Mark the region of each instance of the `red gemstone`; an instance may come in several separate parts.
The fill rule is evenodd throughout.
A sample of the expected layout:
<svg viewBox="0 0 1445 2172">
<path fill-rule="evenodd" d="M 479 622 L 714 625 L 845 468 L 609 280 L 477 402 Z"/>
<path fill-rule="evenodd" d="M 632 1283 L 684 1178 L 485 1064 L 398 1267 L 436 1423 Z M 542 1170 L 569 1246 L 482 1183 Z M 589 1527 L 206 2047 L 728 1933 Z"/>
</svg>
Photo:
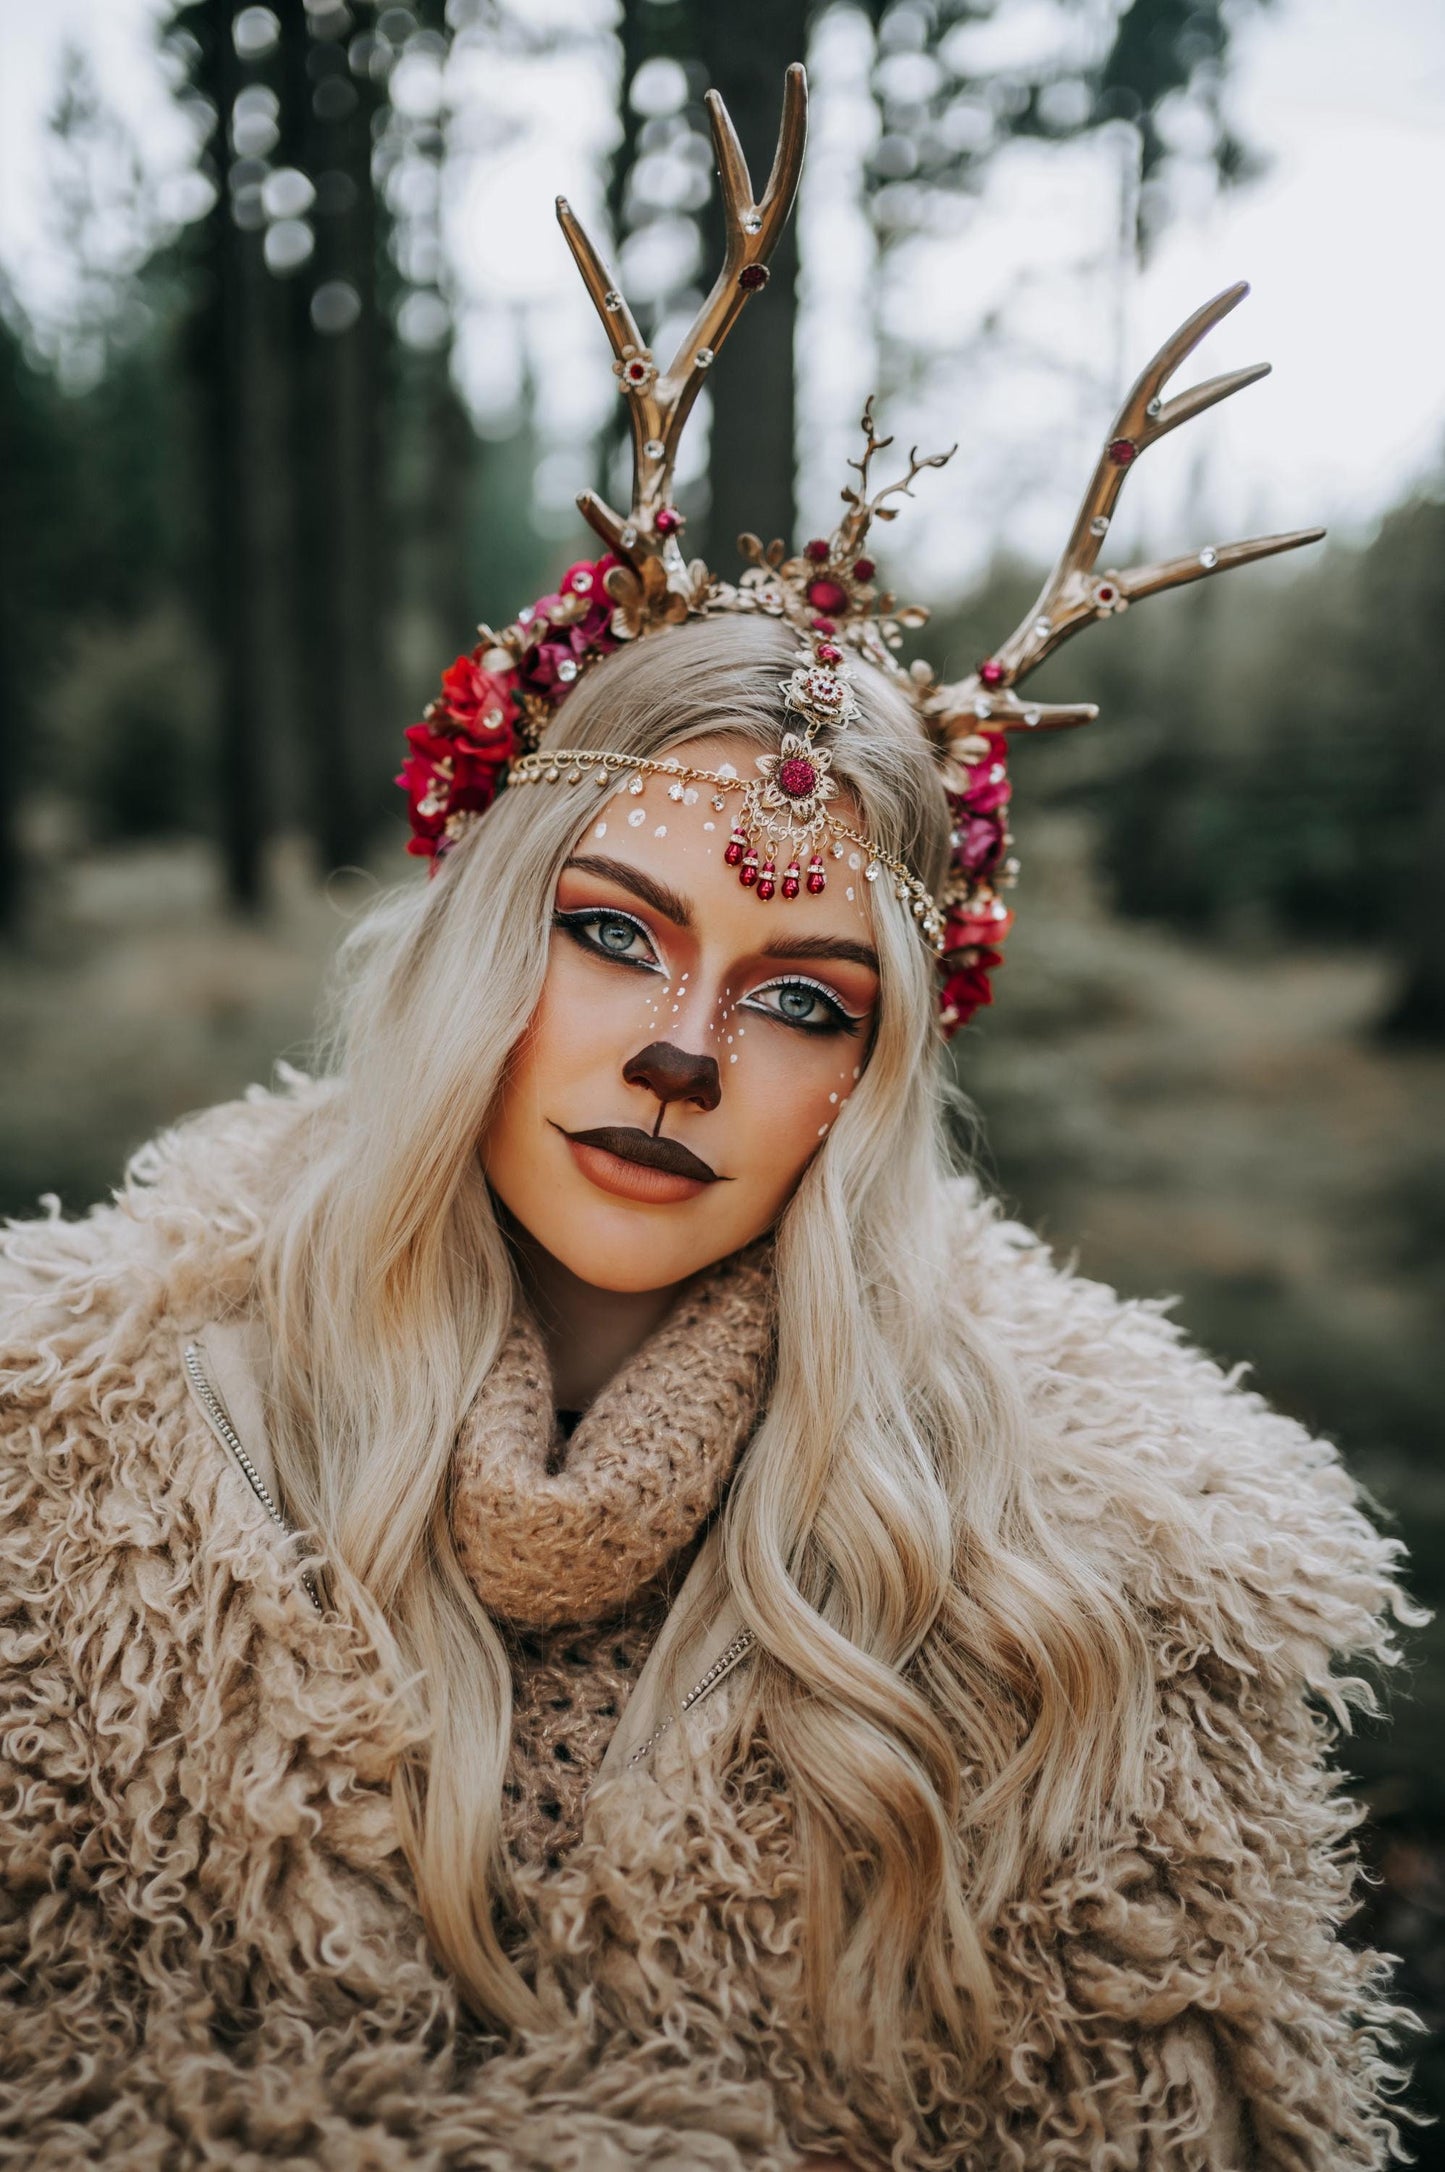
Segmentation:
<svg viewBox="0 0 1445 2172">
<path fill-rule="evenodd" d="M 826 562 L 829 556 L 830 547 L 827 541 L 819 538 L 814 538 L 805 543 L 804 554 L 809 560 L 816 562 Z"/>
<path fill-rule="evenodd" d="M 819 635 L 830 636 L 836 632 L 836 625 L 833 620 L 825 617 L 815 617 L 812 622 L 813 631 Z"/>
<path fill-rule="evenodd" d="M 1003 683 L 1005 676 L 1005 669 L 1001 662 L 991 657 L 979 666 L 979 677 L 983 684 L 990 687 L 997 687 Z"/>
<path fill-rule="evenodd" d="M 660 508 L 654 517 L 654 527 L 657 532 L 665 535 L 670 534 L 680 529 L 683 523 L 683 517 L 672 507 L 665 506 Z"/>
<path fill-rule="evenodd" d="M 743 267 L 738 276 L 738 285 L 746 291 L 755 291 L 765 287 L 769 280 L 770 274 L 768 267 L 760 263 Z"/>
<path fill-rule="evenodd" d="M 750 851 L 746 856 L 740 869 L 739 878 L 741 884 L 746 887 L 752 887 L 758 880 L 758 868 L 757 855 Z"/>
<path fill-rule="evenodd" d="M 830 579 L 821 579 L 810 583 L 807 592 L 808 600 L 815 610 L 832 616 L 845 610 L 849 599 L 846 591 L 840 584 Z"/>
<path fill-rule="evenodd" d="M 785 794 L 796 799 L 807 797 L 814 789 L 817 779 L 817 773 L 813 764 L 802 757 L 791 757 L 782 763 L 778 772 L 778 784 Z"/>
<path fill-rule="evenodd" d="M 776 869 L 770 858 L 762 866 L 757 883 L 757 894 L 761 900 L 768 900 L 774 895 Z"/>
<path fill-rule="evenodd" d="M 724 857 L 727 864 L 737 866 L 742 860 L 745 848 L 745 840 L 739 836 L 735 836 L 729 840 L 724 851 Z"/>
<path fill-rule="evenodd" d="M 627 376 L 630 381 L 636 383 L 645 382 L 647 375 L 647 365 L 640 361 L 631 361 L 627 367 Z"/>
<path fill-rule="evenodd" d="M 789 865 L 783 876 L 781 884 L 781 893 L 784 899 L 791 900 L 798 896 L 800 888 L 800 871 L 796 861 Z"/>
<path fill-rule="evenodd" d="M 810 866 L 806 879 L 807 890 L 812 894 L 820 894 L 826 886 L 826 876 L 822 868 L 818 863 L 814 862 Z"/>
<path fill-rule="evenodd" d="M 842 658 L 842 652 L 836 645 L 825 641 L 819 645 L 816 651 L 817 658 L 820 663 L 831 665 L 838 663 Z"/>
<path fill-rule="evenodd" d="M 1116 465 L 1123 467 L 1131 464 L 1137 456 L 1139 448 L 1133 441 L 1121 437 L 1111 442 L 1107 449 L 1109 459 Z"/>
<path fill-rule="evenodd" d="M 1111 603 L 1115 598 L 1115 590 L 1109 584 L 1101 584 L 1097 591 L 1097 600 L 1102 603 Z"/>
<path fill-rule="evenodd" d="M 856 578 L 864 582 L 871 581 L 876 570 L 874 561 L 867 557 L 862 557 L 855 561 L 853 571 Z"/>
</svg>

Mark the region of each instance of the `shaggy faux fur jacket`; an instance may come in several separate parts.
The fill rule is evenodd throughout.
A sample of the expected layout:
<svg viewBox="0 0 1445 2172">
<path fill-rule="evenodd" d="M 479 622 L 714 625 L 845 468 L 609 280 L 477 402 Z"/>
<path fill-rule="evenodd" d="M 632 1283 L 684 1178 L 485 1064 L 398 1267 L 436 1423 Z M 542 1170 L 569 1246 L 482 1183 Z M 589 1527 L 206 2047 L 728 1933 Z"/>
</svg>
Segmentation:
<svg viewBox="0 0 1445 2172">
<path fill-rule="evenodd" d="M 729 1686 L 696 1710 L 692 1762 L 634 1740 L 592 1791 L 582 1843 L 534 1886 L 529 1966 L 566 2016 L 530 2040 L 501 2044 L 468 2024 L 425 1939 L 396 1835 L 387 1776 L 411 1725 L 350 1623 L 311 1604 L 291 1545 L 267 1519 L 199 1413 L 178 1350 L 185 1336 L 248 1298 L 268 1172 L 296 1111 L 288 1097 L 254 1096 L 148 1148 L 117 1201 L 80 1222 L 19 1225 L 7 1241 L 0 1334 L 0 2162 L 36 2167 L 322 2166 L 328 2172 L 577 2167 L 782 2172 L 826 2147 L 864 2164 L 1018 2172 L 1333 2172 L 1386 2163 L 1393 2048 L 1408 2020 L 1390 2003 L 1387 1961 L 1339 1942 L 1353 1903 L 1355 1810 L 1336 1795 L 1325 1755 L 1366 1670 L 1394 1658 L 1397 1546 L 1374 1531 L 1337 1457 L 1185 1346 L 1161 1313 L 1068 1274 L 965 1184 L 957 1186 L 958 1277 L 1012 1346 L 1037 1419 L 1040 1495 L 1126 1589 L 1155 1651 L 1157 1713 L 1148 1800 L 1122 1814 L 1101 1853 L 1055 1863 L 986 1926 L 1007 2044 L 983 2085 L 964 2086 L 948 2045 L 907 2043 L 926 2115 L 906 2118 L 868 2074 L 831 2075 L 814 2055 L 797 1992 L 796 1888 L 787 1809 L 761 1748 L 749 1771 L 709 1765 Z M 1146 1469 L 1169 1514 L 1137 1512 L 1130 1476 Z"/>
</svg>

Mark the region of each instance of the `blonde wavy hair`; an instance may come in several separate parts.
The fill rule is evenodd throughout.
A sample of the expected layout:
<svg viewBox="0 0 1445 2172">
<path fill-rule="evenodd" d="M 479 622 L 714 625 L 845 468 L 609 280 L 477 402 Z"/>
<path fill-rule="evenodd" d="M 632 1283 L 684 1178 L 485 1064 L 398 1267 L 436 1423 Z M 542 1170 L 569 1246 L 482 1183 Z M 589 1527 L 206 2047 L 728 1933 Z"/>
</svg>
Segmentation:
<svg viewBox="0 0 1445 2172">
<path fill-rule="evenodd" d="M 761 1729 L 792 1800 L 799 1850 L 808 2008 L 834 2057 L 898 2081 L 904 2008 L 972 2059 L 989 2043 L 993 2002 L 982 1926 L 1031 1861 L 1079 1841 L 1114 1793 L 1138 1785 L 1148 1726 L 1148 1658 L 1128 1614 L 1036 1508 L 1022 1396 L 1008 1358 L 955 1294 L 947 1184 L 956 1160 L 928 955 L 905 911 L 880 884 L 875 916 L 882 982 L 876 1033 L 864 1075 L 780 1220 L 776 1250 L 777 1354 L 774 1387 L 721 1514 L 725 1570 L 758 1649 L 739 1730 Z M 506 2027 L 537 2020 L 536 1997 L 501 1949 L 493 1916 L 507 1877 L 499 1830 L 512 1694 L 503 1643 L 460 1566 L 448 1523 L 448 1469 L 459 1421 L 497 1356 L 514 1301 L 514 1274 L 477 1152 L 490 1106 L 543 988 L 556 879 L 579 830 L 579 799 L 562 791 L 504 793 L 431 884 L 414 884 L 376 909 L 347 946 L 336 1020 L 335 1072 L 271 1219 L 261 1282 L 273 1340 L 277 1470 L 289 1512 L 319 1535 L 338 1596 L 348 1595 L 416 1705 L 418 1748 L 394 1774 L 395 1806 L 430 1939 L 478 2014 Z M 627 647 L 587 676 L 559 715 L 552 741 L 652 755 L 719 728 L 774 747 L 793 639 L 770 621 L 697 621 Z M 861 719 L 836 739 L 833 771 L 858 800 L 872 836 L 936 888 L 948 859 L 947 806 L 909 704 L 879 673 L 860 672 Z"/>
</svg>

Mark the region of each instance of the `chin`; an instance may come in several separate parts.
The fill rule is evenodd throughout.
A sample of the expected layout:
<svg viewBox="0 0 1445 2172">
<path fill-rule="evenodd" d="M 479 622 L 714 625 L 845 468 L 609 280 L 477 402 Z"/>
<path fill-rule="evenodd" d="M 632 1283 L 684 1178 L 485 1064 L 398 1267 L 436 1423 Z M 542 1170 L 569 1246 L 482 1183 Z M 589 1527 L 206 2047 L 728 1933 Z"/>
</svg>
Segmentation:
<svg viewBox="0 0 1445 2172">
<path fill-rule="evenodd" d="M 591 1286 L 621 1294 L 636 1294 L 677 1284 L 738 1247 L 710 1226 L 708 1218 L 689 1213 L 689 1205 L 660 1207 L 596 1199 L 589 1200 L 572 1197 L 551 1202 L 551 1210 L 536 1217 L 541 1227 L 528 1223 L 530 1234 L 574 1275 Z"/>
</svg>

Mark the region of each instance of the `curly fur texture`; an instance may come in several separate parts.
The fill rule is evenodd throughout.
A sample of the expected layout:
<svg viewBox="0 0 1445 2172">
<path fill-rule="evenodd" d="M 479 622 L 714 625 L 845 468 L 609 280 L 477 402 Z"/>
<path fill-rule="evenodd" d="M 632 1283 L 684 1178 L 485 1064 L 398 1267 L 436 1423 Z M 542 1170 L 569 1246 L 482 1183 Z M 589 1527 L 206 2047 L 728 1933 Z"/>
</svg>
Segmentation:
<svg viewBox="0 0 1445 2172">
<path fill-rule="evenodd" d="M 1337 1457 L 1183 1344 L 1163 1315 L 1064 1273 L 971 1191 L 958 1187 L 959 1277 L 1013 1347 L 1039 1416 L 1040 1484 L 1077 1544 L 1107 1563 L 1147 1623 L 1156 1660 L 1157 1722 L 1145 1800 L 1120 1806 L 1107 1845 L 1088 1861 L 1060 1860 L 993 1911 L 986 1930 L 1007 2028 L 985 2085 L 962 2087 L 955 2050 L 904 2034 L 923 2115 L 906 2117 L 866 2073 L 830 2074 L 814 2051 L 797 1991 L 799 1866 L 766 1745 L 741 1741 L 725 1694 L 700 1705 L 692 1743 L 594 1790 L 584 1840 L 557 1871 L 516 1870 L 516 1934 L 552 2022 L 528 2041 L 503 2045 L 470 2028 L 426 1945 L 395 1836 L 388 1780 L 409 1722 L 357 1628 L 306 1603 L 293 1559 L 201 1424 L 180 1377 L 175 1338 L 248 1296 L 270 1168 L 294 1120 L 294 1103 L 258 1095 L 147 1149 L 118 1200 L 81 1222 L 16 1227 L 0 1275 L 0 1671 L 0 1950 L 7 1988 L 0 2048 L 0 2161 L 32 2167 L 322 2166 L 329 2172 L 565 2167 L 785 2172 L 807 2147 L 943 2172 L 1336 2172 L 1386 2163 L 1403 2012 L 1390 2002 L 1388 1960 L 1338 1942 L 1352 1903 L 1354 1807 L 1335 1794 L 1325 1754 L 1415 1612 L 1398 1590 L 1398 1546 L 1372 1528 Z"/>
</svg>

